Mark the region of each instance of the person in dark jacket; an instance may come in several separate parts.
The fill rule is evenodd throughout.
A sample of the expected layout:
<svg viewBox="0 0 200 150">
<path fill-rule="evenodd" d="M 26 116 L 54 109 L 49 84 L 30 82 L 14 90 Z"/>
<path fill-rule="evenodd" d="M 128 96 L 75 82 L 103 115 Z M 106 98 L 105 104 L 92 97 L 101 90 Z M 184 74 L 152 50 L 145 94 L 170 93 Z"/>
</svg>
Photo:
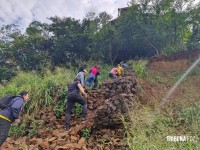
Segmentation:
<svg viewBox="0 0 200 150">
<path fill-rule="evenodd" d="M 80 115 L 81 118 L 84 119 L 86 118 L 87 110 L 87 103 L 85 99 L 81 96 L 80 92 L 85 96 L 83 97 L 87 97 L 87 93 L 85 93 L 83 86 L 82 86 L 80 81 L 79 79 L 75 79 L 74 83 L 70 84 L 68 87 L 67 101 L 66 110 L 66 114 L 65 118 L 66 124 L 66 129 L 68 130 L 70 127 L 70 114 L 72 111 L 72 109 L 74 105 L 76 102 L 82 105 L 82 111 Z"/>
<path fill-rule="evenodd" d="M 19 93 L 19 95 L 15 97 L 11 100 L 6 108 L 0 111 L 0 148 L 3 143 L 4 143 L 8 136 L 9 131 L 12 123 L 18 124 L 20 122 L 20 118 L 19 114 L 22 108 L 24 102 L 26 102 L 30 99 L 29 98 L 28 92 L 24 92 L 26 91 Z"/>
</svg>

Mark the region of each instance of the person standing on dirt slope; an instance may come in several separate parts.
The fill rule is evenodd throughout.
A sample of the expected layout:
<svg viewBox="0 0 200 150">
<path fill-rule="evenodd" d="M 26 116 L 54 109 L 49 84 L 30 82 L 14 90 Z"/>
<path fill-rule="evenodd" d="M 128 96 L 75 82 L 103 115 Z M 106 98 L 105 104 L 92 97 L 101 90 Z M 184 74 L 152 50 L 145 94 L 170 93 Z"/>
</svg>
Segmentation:
<svg viewBox="0 0 200 150">
<path fill-rule="evenodd" d="M 83 65 L 83 66 L 79 68 L 78 74 L 76 75 L 75 79 L 79 79 L 80 80 L 83 87 L 84 87 L 85 77 L 88 73 L 85 69 L 86 69 L 87 65 Z"/>
<path fill-rule="evenodd" d="M 0 148 L 3 143 L 4 143 L 8 136 L 9 131 L 12 123 L 17 124 L 20 122 L 19 115 L 19 114 L 22 109 L 23 103 L 28 101 L 29 99 L 29 97 L 28 92 L 24 92 L 26 91 L 19 93 L 19 96 L 14 97 L 9 103 L 7 106 L 7 107 L 0 111 Z"/>
<path fill-rule="evenodd" d="M 92 87 L 92 83 L 94 82 L 96 74 L 99 72 L 98 69 L 98 65 L 95 65 L 94 67 L 90 69 L 90 72 L 88 76 L 87 75 L 86 84 L 88 87 L 89 85 L 91 89 Z"/>
<path fill-rule="evenodd" d="M 94 85 L 92 89 L 94 90 L 97 90 L 98 84 L 98 77 L 100 74 L 100 65 L 97 66 L 98 71 L 96 75 L 95 74 Z"/>
<path fill-rule="evenodd" d="M 86 99 L 87 97 L 87 93 L 85 93 L 84 89 L 81 84 L 79 79 L 75 79 L 74 83 L 70 84 L 68 87 L 67 101 L 66 110 L 66 114 L 65 118 L 66 124 L 66 128 L 67 130 L 70 129 L 70 114 L 72 111 L 72 109 L 74 105 L 76 102 L 82 105 L 82 111 L 80 115 L 81 119 L 84 120 L 86 119 L 87 111 L 87 103 L 85 99 L 80 95 L 80 91 L 84 96 Z"/>
</svg>

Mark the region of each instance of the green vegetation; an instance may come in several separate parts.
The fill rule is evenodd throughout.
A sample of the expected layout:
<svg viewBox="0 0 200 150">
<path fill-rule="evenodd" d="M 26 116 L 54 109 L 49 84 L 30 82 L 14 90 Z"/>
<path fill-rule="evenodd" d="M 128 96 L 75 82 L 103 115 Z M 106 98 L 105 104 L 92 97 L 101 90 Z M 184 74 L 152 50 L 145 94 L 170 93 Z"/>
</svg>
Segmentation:
<svg viewBox="0 0 200 150">
<path fill-rule="evenodd" d="M 128 9 L 122 13 L 117 19 L 111 21 L 112 16 L 104 12 L 97 14 L 92 12 L 88 13 L 82 21 L 71 18 L 50 17 L 50 24 L 43 23 L 36 21 L 31 23 L 23 34 L 16 25 L 5 25 L 0 28 L 1 39 L 0 40 L 0 80 L 10 80 L 5 86 L 0 85 L 0 96 L 7 94 L 17 94 L 24 89 L 30 93 L 31 100 L 25 104 L 23 110 L 24 116 L 20 126 L 12 126 L 10 135 L 17 137 L 25 134 L 31 136 L 37 133 L 37 129 L 43 126 L 43 122 L 39 122 L 30 118 L 36 114 L 41 109 L 56 103 L 57 105 L 54 109 L 56 116 L 60 117 L 64 110 L 66 102 L 67 83 L 72 82 L 78 67 L 84 64 L 88 64 L 88 70 L 96 63 L 101 64 L 101 69 L 99 78 L 100 84 L 104 79 L 108 79 L 108 74 L 112 67 L 121 61 L 125 61 L 134 58 L 147 58 L 157 54 L 170 54 L 182 51 L 198 50 L 200 47 L 199 39 L 200 29 L 199 23 L 200 17 L 200 6 L 198 1 L 194 7 L 194 0 L 144 0 L 140 1 L 136 0 L 132 0 Z M 200 120 L 199 118 L 200 106 L 199 102 L 194 102 L 199 98 L 198 91 L 191 86 L 185 85 L 184 91 L 190 90 L 187 94 L 188 98 L 184 97 L 175 97 L 175 100 L 167 108 L 165 113 L 158 109 L 153 109 L 147 106 L 138 107 L 130 112 L 131 124 L 126 123 L 122 118 L 126 131 L 125 134 L 127 145 L 130 149 L 192 149 L 200 149 L 198 144 L 200 135 L 199 130 Z M 180 78 L 183 72 L 178 73 L 171 77 L 166 74 L 151 74 L 147 68 L 147 60 L 138 60 L 128 63 L 134 66 L 135 72 L 138 78 L 144 79 L 157 84 L 161 84 L 166 86 L 166 88 Z M 167 136 L 176 136 L 174 135 L 194 136 L 198 142 L 189 141 L 185 142 L 171 142 L 166 140 Z M 81 106 L 76 103 L 73 112 L 77 118 L 80 113 Z M 90 132 L 87 128 L 82 131 L 81 136 L 87 139 L 90 137 Z M 199 76 L 200 71 L 199 67 L 192 72 L 190 77 Z M 142 85 L 140 87 L 142 92 Z"/>
<path fill-rule="evenodd" d="M 136 74 L 138 78 L 147 78 L 148 76 L 148 69 L 147 71 L 146 64 L 149 62 L 146 60 L 141 60 L 143 59 L 139 60 L 136 60 L 132 62 L 132 63 L 134 67 L 135 74 Z M 131 60 L 129 63 L 131 64 Z"/>
<path fill-rule="evenodd" d="M 36 121 L 33 120 L 30 124 L 29 128 L 31 129 L 28 130 L 28 134 L 26 133 L 29 137 L 31 137 L 37 134 L 37 132 L 40 128 L 44 127 L 44 121 L 41 120 L 36 122 Z"/>
<path fill-rule="evenodd" d="M 17 125 L 13 125 L 11 126 L 11 130 L 9 131 L 9 135 L 12 136 L 17 137 L 15 138 L 22 136 L 26 134 L 26 132 L 25 127 L 26 129 L 25 124 L 19 126 Z"/>
<path fill-rule="evenodd" d="M 199 34 L 200 30 L 199 23 L 200 18 L 199 13 L 199 1 L 194 5 L 194 0 L 187 1 L 185 0 L 165 0 L 161 1 L 147 0 L 140 1 L 136 0 L 132 0 L 129 5 L 129 8 L 122 12 L 118 18 L 112 21 L 112 16 L 103 11 L 98 14 L 90 12 L 81 21 L 68 17 L 49 17 L 50 24 L 43 23 L 38 21 L 33 22 L 26 28 L 25 33 L 22 33 L 16 25 L 3 25 L 0 30 L 1 35 L 0 44 L 0 63 L 1 67 L 0 72 L 0 80 L 10 80 L 12 76 L 16 75 L 16 71 L 21 70 L 42 72 L 44 68 L 49 68 L 52 70 L 59 66 L 68 68 L 77 67 L 84 62 L 87 62 L 91 60 L 106 63 L 111 65 L 115 65 L 121 61 L 133 58 L 147 58 L 157 54 L 169 54 L 183 51 L 198 50 L 200 46 L 199 41 Z"/>
<path fill-rule="evenodd" d="M 66 100 L 64 101 L 59 102 L 57 106 L 56 106 L 54 110 L 56 117 L 61 117 L 63 114 L 66 104 Z"/>
<path fill-rule="evenodd" d="M 19 72 L 19 74 L 10 81 L 7 86 L 4 87 L 0 92 L 0 96 L 11 93 L 14 94 L 18 94 L 20 91 L 25 90 L 29 91 L 31 99 L 25 106 L 26 111 L 28 114 L 32 114 L 33 112 L 37 112 L 39 111 L 41 107 L 45 107 L 50 105 L 52 103 L 57 101 L 59 97 L 58 98 L 58 94 L 61 94 L 66 87 L 67 83 L 71 82 L 71 80 L 74 76 L 74 73 L 70 70 L 58 68 L 52 73 L 48 70 L 45 72 L 47 73 L 42 76 L 36 73 L 31 73 Z"/>
<path fill-rule="evenodd" d="M 199 115 L 200 110 L 199 103 L 189 106 L 180 106 L 179 114 L 172 114 L 171 116 L 167 116 L 163 113 L 158 110 L 150 110 L 149 108 L 143 107 L 140 109 L 131 111 L 131 120 L 132 118 L 131 124 L 127 124 L 124 120 L 124 124 L 126 129 L 127 144 L 130 149 L 157 149 L 161 150 L 170 149 L 186 149 L 191 150 L 200 148 L 198 143 L 199 143 L 200 132 L 199 131 L 200 120 Z M 186 136 L 190 138 L 190 140 L 182 142 L 167 141 L 167 136 Z"/>
<path fill-rule="evenodd" d="M 0 96 L 2 96 L 8 94 L 18 94 L 20 91 L 25 90 L 29 91 L 30 95 L 30 99 L 25 105 L 22 113 L 24 114 L 22 119 L 22 123 L 18 126 L 13 125 L 10 134 L 16 137 L 18 137 L 25 134 L 31 136 L 35 134 L 40 126 L 42 127 L 42 123 L 38 122 L 36 123 L 34 119 L 32 119 L 34 115 L 36 115 L 40 109 L 42 109 L 46 107 L 55 103 L 58 103 L 58 106 L 56 106 L 55 111 L 56 115 L 58 116 L 63 113 L 65 102 L 66 101 L 67 83 L 71 82 L 71 79 L 75 78 L 74 77 L 74 72 L 68 69 L 60 68 L 56 68 L 54 72 L 49 71 L 51 70 L 46 69 L 43 75 L 37 73 L 29 72 L 30 73 L 24 72 L 19 72 L 16 77 L 13 78 L 6 86 L 2 88 L 0 92 Z"/>
<path fill-rule="evenodd" d="M 131 122 L 129 123 L 125 122 L 124 118 L 122 116 L 122 121 L 125 127 L 125 131 L 126 143 L 129 149 L 142 149 L 156 149 L 160 150 L 173 149 L 189 149 L 187 150 L 199 149 L 199 140 L 200 134 L 199 130 L 200 124 L 200 104 L 198 101 L 198 96 L 195 81 L 193 83 L 193 79 L 199 77 L 199 72 L 198 74 L 199 67 L 196 67 L 189 75 L 185 80 L 179 87 L 176 92 L 172 95 L 170 99 L 170 104 L 166 105 L 165 109 L 161 109 L 159 105 L 160 99 L 156 99 L 156 97 L 152 97 L 148 99 L 155 106 L 148 105 L 148 101 L 146 105 L 136 104 L 135 102 L 133 110 L 130 110 L 130 114 Z M 165 88 L 170 85 L 171 86 L 183 75 L 184 71 L 177 72 L 172 75 L 166 71 L 166 73 L 160 74 L 157 72 L 153 74 L 150 74 L 148 69 L 145 70 L 146 64 L 141 61 L 141 65 L 137 66 L 137 62 L 134 62 L 135 66 L 135 71 L 138 77 L 143 78 L 152 82 L 156 85 L 160 84 L 165 85 Z M 168 140 L 175 136 L 180 136 L 189 138 L 186 141 L 178 142 Z M 183 95 L 180 91 L 185 91 Z M 142 75 L 145 75 L 148 74 L 148 77 Z M 159 89 L 160 91 L 165 90 L 163 89 Z M 141 89 L 142 87 L 140 84 L 139 86 Z"/>
<path fill-rule="evenodd" d="M 57 95 L 59 95 L 59 99 L 58 103 L 54 109 L 55 114 L 57 117 L 61 117 L 63 115 L 65 107 L 66 107 L 67 97 L 66 98 L 67 94 L 67 89 L 66 88 L 62 88 L 64 89 L 59 91 L 61 92 Z"/>
<path fill-rule="evenodd" d="M 85 128 L 81 131 L 80 135 L 81 133 L 81 137 L 84 137 L 85 139 L 89 139 L 89 138 L 91 134 L 91 133 L 90 129 L 86 128 Z"/>
<path fill-rule="evenodd" d="M 82 110 L 82 105 L 78 103 L 75 103 L 74 108 L 73 106 L 72 113 L 76 116 L 74 117 L 78 117 L 80 114 Z"/>
<path fill-rule="evenodd" d="M 167 110 L 168 113 L 162 111 L 158 109 L 153 109 L 147 106 L 138 107 L 130 112 L 131 119 L 131 123 L 127 123 L 122 119 L 125 129 L 124 137 L 126 138 L 128 149 L 169 149 L 173 148 L 178 149 L 198 149 L 198 143 L 192 141 L 182 142 L 175 142 L 167 141 L 167 136 L 189 136 L 194 137 L 197 142 L 200 135 L 199 128 L 200 120 L 199 115 L 200 109 L 199 104 L 193 101 L 186 103 L 173 103 L 173 107 L 169 107 Z M 1 96 L 7 93 L 12 93 L 16 94 L 24 89 L 29 90 L 32 99 L 24 106 L 24 113 L 28 112 L 28 115 L 24 115 L 23 118 L 22 123 L 18 126 L 13 125 L 10 132 L 10 136 L 19 137 L 23 135 L 33 136 L 38 132 L 36 131 L 44 126 L 44 122 L 30 119 L 33 115 L 37 113 L 40 108 L 48 106 L 56 102 L 57 104 L 54 110 L 57 117 L 60 117 L 64 112 L 66 101 L 67 83 L 71 82 L 75 75 L 73 71 L 69 69 L 60 68 L 56 68 L 54 73 L 47 69 L 43 70 L 43 74 L 33 73 L 21 72 L 8 83 L 0 92 Z M 151 80 L 153 77 L 149 76 L 148 70 L 146 66 L 148 62 L 145 60 L 128 61 L 128 64 L 134 66 L 136 75 L 140 78 Z M 113 67 L 101 64 L 102 68 L 101 76 L 100 80 L 107 78 L 107 73 Z M 76 104 L 73 110 L 75 117 L 78 117 L 82 108 L 80 104 Z M 80 135 L 87 139 L 90 137 L 91 131 L 86 128 L 81 131 Z M 153 81 L 159 83 L 162 79 L 165 84 L 165 76 L 160 76 L 160 81 Z M 183 73 L 177 73 L 177 80 Z"/>
<path fill-rule="evenodd" d="M 17 125 L 13 124 L 9 133 L 9 135 L 15 137 L 15 138 L 25 135 L 29 135 L 27 136 L 31 137 L 37 134 L 37 131 L 43 127 L 44 127 L 44 121 L 40 120 L 37 120 L 37 121 L 28 116 L 25 116 L 26 117 L 25 120 L 23 115 L 22 123 L 19 124 L 21 125 Z M 27 118 L 28 117 L 28 120 Z"/>
</svg>

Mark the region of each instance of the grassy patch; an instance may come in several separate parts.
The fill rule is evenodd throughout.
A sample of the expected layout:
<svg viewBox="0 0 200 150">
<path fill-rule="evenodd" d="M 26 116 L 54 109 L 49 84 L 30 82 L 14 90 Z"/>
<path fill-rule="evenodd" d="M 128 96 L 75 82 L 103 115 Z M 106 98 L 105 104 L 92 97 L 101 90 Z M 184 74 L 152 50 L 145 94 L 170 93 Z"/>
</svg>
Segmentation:
<svg viewBox="0 0 200 150">
<path fill-rule="evenodd" d="M 129 66 L 130 65 L 133 65 L 134 70 L 137 77 L 142 78 L 147 78 L 148 77 L 148 73 L 146 65 L 147 65 L 148 61 L 144 59 L 140 59 L 142 60 L 131 60 L 127 62 Z"/>
<path fill-rule="evenodd" d="M 171 149 L 187 149 L 191 150 L 200 148 L 198 143 L 200 135 L 199 129 L 200 125 L 200 113 L 199 115 L 200 110 L 200 103 L 196 104 L 198 103 L 188 106 L 180 106 L 177 114 L 172 114 L 167 116 L 159 110 L 151 110 L 145 107 L 131 111 L 130 115 L 131 119 L 130 125 L 123 120 L 124 125 L 126 130 L 125 134 L 127 143 L 129 149 L 156 149 L 160 150 Z M 195 137 L 194 141 L 190 140 L 183 142 L 175 142 L 167 140 L 167 136 L 180 136 Z"/>
<path fill-rule="evenodd" d="M 66 99 L 67 87 L 67 83 L 71 82 L 75 75 L 74 72 L 68 69 L 60 68 L 58 68 L 53 72 L 46 70 L 45 69 L 43 75 L 32 72 L 26 73 L 28 72 L 20 72 L 4 87 L 0 90 L 0 96 L 2 96 L 6 94 L 16 94 L 16 95 L 20 92 L 25 90 L 29 92 L 30 98 L 30 100 L 24 105 L 22 113 L 23 113 L 22 120 L 21 124 L 18 126 L 12 126 L 12 128 L 10 132 L 10 135 L 17 137 L 25 134 L 30 136 L 34 135 L 37 131 L 37 127 L 41 126 L 33 120 L 32 121 L 31 119 L 32 123 L 29 123 L 30 119 L 31 118 L 38 113 L 38 111 L 46 107 L 54 104 L 59 103 L 61 103 L 57 101 L 65 101 Z M 63 113 L 64 105 L 63 103 L 62 106 L 62 111 L 61 108 L 59 113 Z M 58 115 L 58 111 L 57 109 L 57 113 Z"/>
<path fill-rule="evenodd" d="M 53 73 L 49 71 L 47 71 L 45 75 L 42 76 L 36 73 L 33 73 L 19 72 L 17 76 L 12 79 L 7 86 L 3 88 L 0 92 L 0 96 L 2 96 L 9 93 L 13 94 L 17 94 L 21 91 L 25 90 L 29 92 L 30 96 L 30 98 L 29 102 L 25 105 L 26 113 L 30 114 L 34 112 L 38 112 L 39 111 L 41 107 L 45 107 L 57 100 L 54 98 L 58 98 L 60 96 L 55 96 L 60 94 L 60 90 L 61 90 L 66 87 L 66 86 L 69 81 L 70 83 L 72 78 L 74 78 L 74 74 L 72 71 L 60 68 L 57 68 Z"/>
</svg>

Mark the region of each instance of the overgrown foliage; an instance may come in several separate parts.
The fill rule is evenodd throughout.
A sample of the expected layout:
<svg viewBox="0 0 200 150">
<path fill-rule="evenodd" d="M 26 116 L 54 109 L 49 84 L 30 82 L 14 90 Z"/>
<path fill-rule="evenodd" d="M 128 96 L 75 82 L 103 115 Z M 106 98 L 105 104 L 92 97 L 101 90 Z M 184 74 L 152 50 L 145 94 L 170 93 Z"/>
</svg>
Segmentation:
<svg viewBox="0 0 200 150">
<path fill-rule="evenodd" d="M 66 106 L 67 98 L 67 91 L 65 88 L 62 90 L 60 90 L 59 96 L 59 100 L 57 105 L 56 106 L 54 110 L 55 114 L 57 117 L 61 117 L 63 114 Z"/>
<path fill-rule="evenodd" d="M 26 104 L 24 108 L 28 114 L 32 114 L 33 112 L 37 112 L 39 111 L 41 107 L 45 107 L 57 101 L 59 97 L 57 97 L 57 95 L 61 94 L 62 100 L 64 96 L 63 96 L 62 92 L 65 91 L 68 82 L 71 82 L 71 78 L 75 77 L 73 71 L 65 69 L 58 68 L 53 72 L 48 71 L 50 70 L 46 70 L 45 74 L 42 76 L 36 73 L 19 72 L 19 74 L 8 83 L 8 85 L 3 88 L 0 92 L 0 96 L 2 96 L 6 94 L 16 94 L 16 95 L 20 92 L 25 90 L 29 92 L 30 94 L 31 100 Z"/>
<path fill-rule="evenodd" d="M 43 122 L 39 121 L 39 122 L 33 119 L 39 110 L 53 104 L 58 104 L 55 110 L 56 115 L 59 116 L 63 113 L 64 113 L 64 109 L 66 101 L 67 87 L 67 83 L 71 82 L 71 79 L 75 76 L 73 71 L 68 69 L 60 68 L 56 68 L 54 72 L 49 71 L 51 70 L 45 69 L 43 71 L 43 75 L 37 73 L 29 72 L 30 73 L 24 72 L 19 72 L 16 77 L 13 78 L 6 86 L 2 88 L 0 92 L 0 96 L 2 96 L 8 94 L 14 94 L 16 95 L 20 92 L 25 90 L 29 92 L 30 98 L 30 99 L 25 105 L 22 112 L 23 116 L 22 121 L 19 126 L 13 125 L 11 131 L 10 130 L 10 135 L 17 137 L 24 135 L 27 135 L 32 136 L 37 133 L 38 129 L 43 126 Z"/>
<path fill-rule="evenodd" d="M 15 75 L 15 70 L 36 70 L 40 71 L 45 67 L 53 69 L 57 66 L 62 66 L 66 67 L 77 66 L 82 61 L 86 61 L 91 59 L 96 61 L 100 60 L 113 65 L 121 61 L 137 57 L 149 57 L 155 54 L 163 53 L 168 54 L 185 50 L 198 50 L 200 46 L 199 42 L 200 38 L 200 28 L 199 24 L 200 16 L 199 2 L 192 0 L 144 0 L 140 1 L 136 0 L 132 0 L 128 7 L 126 8 L 119 9 L 119 17 L 112 20 L 112 16 L 104 12 L 97 14 L 93 12 L 89 12 L 82 21 L 67 17 L 50 17 L 51 23 L 48 24 L 37 21 L 32 22 L 27 28 L 25 33 L 21 33 L 18 26 L 14 25 L 6 25 L 1 27 L 0 52 L 1 63 L 2 68 L 0 71 L 1 79 L 10 79 L 11 76 Z"/>
<path fill-rule="evenodd" d="M 140 59 L 142 60 L 129 61 L 130 64 L 133 65 L 134 70 L 137 77 L 140 78 L 145 78 L 146 77 L 147 79 L 148 73 L 146 65 L 148 61 L 146 60 L 144 60 Z"/>
<path fill-rule="evenodd" d="M 184 106 L 184 105 L 179 107 L 178 114 L 173 114 L 170 116 L 163 113 L 158 110 L 157 111 L 153 110 L 153 111 L 146 107 L 142 107 L 131 112 L 131 117 L 132 121 L 131 124 L 128 124 L 122 119 L 124 123 L 126 130 L 125 136 L 127 137 L 127 146 L 131 149 L 169 149 L 173 148 L 178 149 L 185 149 L 186 147 L 190 150 L 199 148 L 199 138 L 200 134 L 198 129 L 200 122 L 199 114 L 200 110 L 199 103 L 194 103 L 189 106 Z M 188 140 L 183 142 L 178 142 L 168 141 L 166 138 L 170 136 L 182 136 L 188 137 Z"/>
</svg>

